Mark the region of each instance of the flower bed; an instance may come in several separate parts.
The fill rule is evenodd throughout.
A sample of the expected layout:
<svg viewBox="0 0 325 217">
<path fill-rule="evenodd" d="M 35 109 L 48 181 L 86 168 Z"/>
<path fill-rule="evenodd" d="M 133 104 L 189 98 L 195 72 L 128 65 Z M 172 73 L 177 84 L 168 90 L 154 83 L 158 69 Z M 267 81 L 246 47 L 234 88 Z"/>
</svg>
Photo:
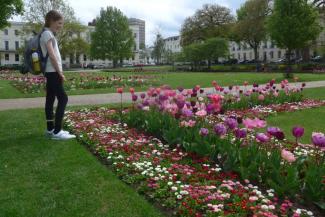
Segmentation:
<svg viewBox="0 0 325 217">
<path fill-rule="evenodd" d="M 151 89 L 147 91 L 147 96 L 143 95 L 138 105 L 121 117 L 128 125 L 144 131 L 172 145 L 180 144 L 188 152 L 193 152 L 201 156 L 206 156 L 218 163 L 225 171 L 235 171 L 244 179 L 252 180 L 261 186 L 273 188 L 280 197 L 288 196 L 304 204 L 317 203 L 320 207 L 324 207 L 325 189 L 325 153 L 325 136 L 321 133 L 314 133 L 312 137 L 313 144 L 304 145 L 299 143 L 300 133 L 293 134 L 298 140 L 289 142 L 280 128 L 268 126 L 264 120 L 244 118 L 248 113 L 244 112 L 241 116 L 236 114 L 237 111 L 227 111 L 228 115 L 219 115 L 225 108 L 230 109 L 229 104 L 237 103 L 241 104 L 242 97 L 237 97 L 237 93 L 231 93 L 230 97 L 234 97 L 240 99 L 236 101 L 225 100 L 230 96 L 223 97 L 217 93 L 209 94 L 205 99 L 192 92 L 185 92 L 181 88 L 178 93 L 168 88 Z M 245 108 L 249 105 L 253 105 L 258 103 L 252 95 L 255 92 L 263 96 L 260 102 L 265 103 L 264 99 L 269 96 L 269 102 L 289 102 L 293 99 L 300 99 L 296 94 L 301 94 L 298 87 L 290 88 L 286 81 L 281 84 L 284 93 L 282 97 L 278 99 L 279 95 L 275 88 L 270 88 L 263 94 L 257 85 L 244 100 L 246 103 L 239 107 Z M 286 109 L 292 109 L 321 106 L 325 103 L 318 101 L 302 101 L 304 102 L 278 104 L 259 108 L 265 111 L 262 115 L 270 114 L 272 108 L 280 111 Z M 192 91 L 202 92 L 201 88 L 195 87 Z M 254 129 L 268 129 L 261 133 Z M 255 109 L 254 117 L 258 116 Z M 254 111 L 253 108 L 246 111 Z M 304 128 L 299 128 L 301 132 Z"/>
<path fill-rule="evenodd" d="M 296 208 L 293 203 L 288 200 L 279 201 L 273 188 L 263 191 L 248 180 L 241 182 L 236 172 L 222 170 L 220 166 L 207 157 L 201 157 L 186 151 L 178 145 L 175 146 L 167 143 L 162 143 L 159 139 L 145 135 L 133 129 L 128 128 L 126 124 L 121 124 L 112 120 L 112 116 L 116 116 L 115 111 L 101 108 L 94 110 L 84 110 L 68 113 L 66 123 L 77 134 L 79 139 L 89 146 L 94 152 L 110 163 L 117 174 L 126 182 L 134 185 L 139 192 L 143 193 L 179 216 L 286 216 L 314 216 L 311 211 Z"/>
<path fill-rule="evenodd" d="M 156 76 L 146 75 L 124 76 L 108 76 L 98 75 L 87 73 L 76 73 L 76 75 L 67 75 L 67 82 L 64 83 L 65 89 L 68 91 L 72 90 L 91 89 L 98 89 L 122 87 L 142 87 L 154 85 L 159 85 L 158 79 Z M 13 81 L 10 83 L 23 93 L 38 93 L 42 92 L 45 88 L 46 80 L 44 76 L 20 75 L 15 75 L 8 73 L 0 73 L 0 79 Z"/>
</svg>

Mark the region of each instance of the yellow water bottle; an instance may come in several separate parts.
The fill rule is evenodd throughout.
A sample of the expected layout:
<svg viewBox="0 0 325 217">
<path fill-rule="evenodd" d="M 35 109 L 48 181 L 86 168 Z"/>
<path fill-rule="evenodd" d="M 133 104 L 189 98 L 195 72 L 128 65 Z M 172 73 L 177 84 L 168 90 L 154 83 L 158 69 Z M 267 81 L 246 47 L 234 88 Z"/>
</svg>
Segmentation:
<svg viewBox="0 0 325 217">
<path fill-rule="evenodd" d="M 38 74 L 41 73 L 41 68 L 40 63 L 39 56 L 37 52 L 33 52 L 35 53 L 32 53 L 32 57 L 33 71 Z"/>
</svg>

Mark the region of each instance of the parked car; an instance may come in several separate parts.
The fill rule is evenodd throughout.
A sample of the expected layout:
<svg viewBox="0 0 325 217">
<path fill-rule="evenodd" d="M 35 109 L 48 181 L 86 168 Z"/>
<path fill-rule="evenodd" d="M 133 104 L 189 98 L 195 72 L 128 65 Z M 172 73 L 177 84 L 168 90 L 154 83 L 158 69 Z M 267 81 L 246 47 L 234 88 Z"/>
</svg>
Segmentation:
<svg viewBox="0 0 325 217">
<path fill-rule="evenodd" d="M 133 67 L 133 64 L 127 63 L 123 63 L 122 67 Z"/>
<path fill-rule="evenodd" d="M 239 61 L 238 64 L 246 64 L 250 62 L 247 60 L 241 60 L 243 61 Z"/>
<path fill-rule="evenodd" d="M 97 64 L 96 67 L 98 69 L 102 69 L 106 68 L 106 65 L 104 64 Z"/>
<path fill-rule="evenodd" d="M 237 64 L 238 62 L 238 60 L 236 59 L 231 59 L 227 60 L 221 63 L 224 64 L 231 64 L 229 65 L 233 64 Z"/>
<path fill-rule="evenodd" d="M 314 62 L 319 62 L 323 59 L 322 58 L 321 56 L 314 56 L 316 57 L 312 57 L 310 60 Z"/>
<path fill-rule="evenodd" d="M 88 63 L 90 64 L 87 64 L 87 68 L 92 69 L 96 69 L 98 67 L 92 63 Z"/>
</svg>

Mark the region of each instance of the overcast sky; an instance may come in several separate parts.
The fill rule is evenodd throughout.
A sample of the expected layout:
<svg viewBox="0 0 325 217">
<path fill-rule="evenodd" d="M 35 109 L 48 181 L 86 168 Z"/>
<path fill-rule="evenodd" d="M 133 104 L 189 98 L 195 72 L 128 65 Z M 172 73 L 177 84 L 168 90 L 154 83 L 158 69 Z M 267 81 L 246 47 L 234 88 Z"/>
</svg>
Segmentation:
<svg viewBox="0 0 325 217">
<path fill-rule="evenodd" d="M 166 37 L 178 35 L 182 24 L 185 18 L 194 14 L 197 9 L 201 8 L 203 4 L 210 3 L 215 3 L 229 7 L 234 14 L 236 10 L 246 0 L 86 0 L 68 0 L 69 4 L 74 8 L 76 15 L 82 23 L 86 24 L 98 15 L 101 7 L 114 6 L 118 8 L 128 17 L 132 17 L 142 19 L 146 21 L 146 44 L 151 45 L 154 40 L 154 34 L 158 28 L 165 38 Z"/>
<path fill-rule="evenodd" d="M 179 33 L 182 24 L 186 18 L 193 15 L 197 9 L 201 9 L 203 4 L 213 4 L 215 3 L 230 8 L 234 15 L 236 11 L 246 0 L 66 0 L 74 10 L 77 18 L 84 24 L 87 24 L 99 15 L 100 8 L 109 6 L 113 6 L 119 9 L 128 17 L 143 19 L 146 23 L 146 45 L 152 45 L 154 40 L 155 34 L 158 30 L 162 33 L 163 37 L 167 37 L 179 35 Z M 14 17 L 13 20 L 21 20 L 21 17 Z"/>
</svg>

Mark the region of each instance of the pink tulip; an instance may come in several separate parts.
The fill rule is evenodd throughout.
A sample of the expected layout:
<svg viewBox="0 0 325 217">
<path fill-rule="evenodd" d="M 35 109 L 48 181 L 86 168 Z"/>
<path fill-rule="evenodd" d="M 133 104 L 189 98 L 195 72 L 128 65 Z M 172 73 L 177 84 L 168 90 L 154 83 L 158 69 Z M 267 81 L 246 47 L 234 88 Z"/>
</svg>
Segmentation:
<svg viewBox="0 0 325 217">
<path fill-rule="evenodd" d="M 194 114 L 200 117 L 203 117 L 207 115 L 207 112 L 205 110 L 201 110 L 197 112 Z"/>
<path fill-rule="evenodd" d="M 243 124 L 244 124 L 246 128 L 251 129 L 258 128 L 262 128 L 266 127 L 266 121 L 261 120 L 257 118 L 253 119 L 250 119 L 248 118 L 243 120 Z"/>
<path fill-rule="evenodd" d="M 288 151 L 285 149 L 284 148 L 281 152 L 281 157 L 288 162 L 291 163 L 296 161 L 296 159 L 293 153 L 289 151 Z"/>
</svg>

